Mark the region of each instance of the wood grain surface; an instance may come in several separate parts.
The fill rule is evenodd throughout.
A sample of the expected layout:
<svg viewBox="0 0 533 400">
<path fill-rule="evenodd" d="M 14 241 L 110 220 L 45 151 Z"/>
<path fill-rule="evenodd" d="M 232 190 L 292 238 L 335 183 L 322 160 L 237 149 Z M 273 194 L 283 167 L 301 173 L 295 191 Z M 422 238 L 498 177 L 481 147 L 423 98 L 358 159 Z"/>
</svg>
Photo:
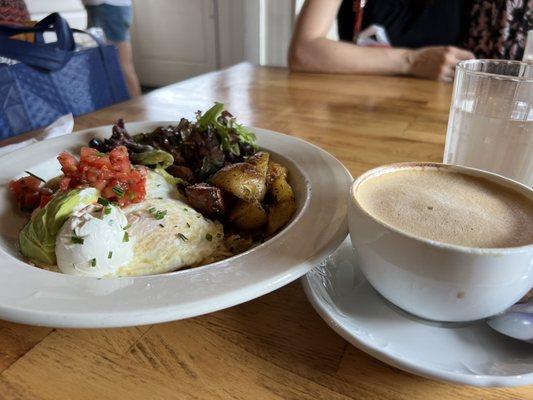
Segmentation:
<svg viewBox="0 0 533 400">
<path fill-rule="evenodd" d="M 380 362 L 348 344 L 322 321 L 307 301 L 299 282 L 295 282 L 277 291 L 239 306 L 204 316 L 177 322 L 123 329 L 81 330 L 39 328 L 0 321 L 0 399 L 129 399 L 406 399 L 533 399 L 533 387 L 480 389 L 443 383 L 411 375 Z M 154 91 L 144 96 L 76 119 L 75 130 L 111 123 L 121 116 L 128 121 L 157 120 L 174 120 L 182 116 L 193 117 L 194 111 L 207 109 L 216 101 L 222 101 L 243 123 L 299 136 L 329 151 L 343 162 L 354 176 L 377 165 L 393 162 L 418 160 L 441 161 L 452 85 L 400 77 L 348 76 L 293 74 L 283 69 L 270 69 L 241 64 L 226 70 L 212 73 Z"/>
</svg>

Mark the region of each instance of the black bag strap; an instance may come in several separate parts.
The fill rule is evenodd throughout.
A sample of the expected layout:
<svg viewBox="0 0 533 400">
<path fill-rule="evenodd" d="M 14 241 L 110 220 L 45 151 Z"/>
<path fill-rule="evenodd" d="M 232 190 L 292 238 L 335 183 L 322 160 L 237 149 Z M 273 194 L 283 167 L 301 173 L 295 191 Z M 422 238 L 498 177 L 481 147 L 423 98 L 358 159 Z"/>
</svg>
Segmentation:
<svg viewBox="0 0 533 400">
<path fill-rule="evenodd" d="M 0 56 L 16 60 L 32 66 L 52 71 L 60 69 L 69 61 L 73 54 L 75 49 L 75 44 L 73 36 L 73 31 L 68 24 L 66 20 L 57 13 L 52 13 L 40 21 L 34 26 L 29 27 L 3 24 L 0 24 Z M 17 34 L 23 34 L 25 33 L 34 33 L 36 39 L 34 43 L 9 38 Z M 52 43 L 44 43 L 43 32 L 55 32 L 57 37 L 57 41 Z"/>
</svg>

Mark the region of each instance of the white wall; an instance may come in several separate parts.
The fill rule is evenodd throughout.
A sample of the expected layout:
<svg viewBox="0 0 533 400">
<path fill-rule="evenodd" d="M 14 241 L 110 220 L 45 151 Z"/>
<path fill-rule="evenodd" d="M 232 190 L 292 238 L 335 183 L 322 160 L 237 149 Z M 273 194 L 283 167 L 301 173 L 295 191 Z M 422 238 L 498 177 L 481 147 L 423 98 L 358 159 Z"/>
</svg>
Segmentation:
<svg viewBox="0 0 533 400">
<path fill-rule="evenodd" d="M 245 18 L 246 12 L 245 8 L 249 5 L 249 1 L 245 0 L 217 0 L 215 4 L 216 6 L 217 29 L 218 33 L 217 37 L 218 43 L 217 66 L 220 68 L 225 68 L 238 62 L 245 59 L 247 56 L 245 49 L 245 39 L 246 33 Z M 252 28 L 248 25 L 248 29 Z"/>
<path fill-rule="evenodd" d="M 81 29 L 85 29 L 87 20 L 85 10 L 80 0 L 24 0 L 30 13 L 32 20 L 38 21 L 53 12 L 59 12 L 68 22 L 71 27 Z"/>
<path fill-rule="evenodd" d="M 133 20 L 131 32 L 131 37 L 135 66 L 140 79 L 143 84 L 153 86 L 167 85 L 196 75 L 216 70 L 219 65 L 219 47 L 217 39 L 217 14 L 216 3 L 212 0 L 159 0 L 155 1 L 133 0 Z M 231 44 L 229 39 L 226 53 L 230 54 Z M 228 34 L 233 34 L 228 28 Z"/>
<path fill-rule="evenodd" d="M 261 32 L 261 40 L 263 43 L 265 53 L 260 65 L 277 66 L 283 67 L 287 66 L 287 54 L 290 43 L 295 17 L 295 5 L 294 1 L 280 0 L 262 0 L 263 5 L 262 10 L 262 23 L 264 27 Z"/>
</svg>

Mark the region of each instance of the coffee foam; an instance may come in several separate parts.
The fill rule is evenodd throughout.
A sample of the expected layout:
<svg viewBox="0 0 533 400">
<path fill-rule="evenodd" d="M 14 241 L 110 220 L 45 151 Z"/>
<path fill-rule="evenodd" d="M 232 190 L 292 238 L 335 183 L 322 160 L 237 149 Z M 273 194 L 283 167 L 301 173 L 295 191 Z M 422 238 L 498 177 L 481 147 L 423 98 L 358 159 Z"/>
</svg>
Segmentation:
<svg viewBox="0 0 533 400">
<path fill-rule="evenodd" d="M 368 178 L 355 188 L 357 200 L 362 208 L 383 223 L 415 236 L 446 243 L 471 247 L 492 248 L 515 247 L 533 244 L 533 201 L 518 192 L 483 178 L 479 178 L 437 167 L 415 167 L 407 169 L 401 169 Z"/>
</svg>

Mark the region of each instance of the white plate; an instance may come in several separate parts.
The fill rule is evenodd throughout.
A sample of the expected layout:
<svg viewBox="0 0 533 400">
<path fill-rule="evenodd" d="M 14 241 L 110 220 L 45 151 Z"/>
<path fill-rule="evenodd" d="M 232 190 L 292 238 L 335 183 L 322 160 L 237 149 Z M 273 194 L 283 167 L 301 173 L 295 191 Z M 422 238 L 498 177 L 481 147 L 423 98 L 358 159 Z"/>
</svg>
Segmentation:
<svg viewBox="0 0 533 400">
<path fill-rule="evenodd" d="M 59 173 L 58 153 L 66 149 L 78 154 L 79 146 L 86 145 L 93 136 L 110 136 L 111 125 L 87 130 L 34 144 L 0 158 L 0 318 L 23 323 L 59 327 L 112 327 L 148 324 L 191 317 L 215 311 L 247 301 L 272 291 L 291 282 L 309 271 L 333 251 L 346 236 L 347 191 L 352 179 L 349 173 L 338 160 L 323 150 L 300 139 L 266 130 L 250 128 L 256 133 L 259 145 L 272 153 L 273 158 L 280 160 L 289 168 L 290 179 L 296 193 L 298 208 L 297 214 L 291 223 L 275 237 L 254 249 L 232 258 L 203 267 L 155 276 L 104 279 L 70 276 L 39 269 L 24 262 L 16 247 L 18 232 L 25 222 L 24 217 L 18 213 L 7 187 L 8 180 L 23 175 L 26 169 L 48 180 Z M 131 134 L 151 130 L 158 126 L 177 123 L 172 121 L 129 123 L 127 127 Z"/>
<path fill-rule="evenodd" d="M 430 378 L 478 386 L 516 386 L 533 384 L 533 346 L 501 335 L 488 327 L 485 322 L 466 324 L 440 324 L 423 321 L 404 312 L 381 297 L 368 283 L 355 263 L 349 238 L 325 261 L 301 279 L 308 298 L 321 317 L 339 334 L 354 346 L 384 362 L 412 373 Z"/>
</svg>

